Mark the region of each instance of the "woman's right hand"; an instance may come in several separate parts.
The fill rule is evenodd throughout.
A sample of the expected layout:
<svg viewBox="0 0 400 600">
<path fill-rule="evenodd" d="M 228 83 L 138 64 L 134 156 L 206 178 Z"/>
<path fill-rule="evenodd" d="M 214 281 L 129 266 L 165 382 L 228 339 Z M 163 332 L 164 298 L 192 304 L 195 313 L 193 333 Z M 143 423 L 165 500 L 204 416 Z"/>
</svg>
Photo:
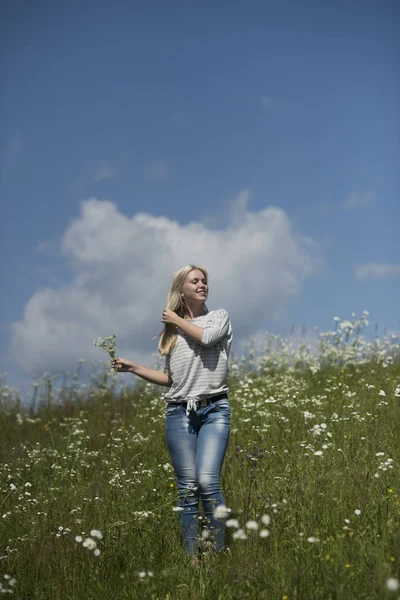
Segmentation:
<svg viewBox="0 0 400 600">
<path fill-rule="evenodd" d="M 133 367 L 133 363 L 123 358 L 119 357 L 118 357 L 113 360 L 112 361 L 112 367 L 118 372 L 129 372 L 129 370 Z"/>
</svg>

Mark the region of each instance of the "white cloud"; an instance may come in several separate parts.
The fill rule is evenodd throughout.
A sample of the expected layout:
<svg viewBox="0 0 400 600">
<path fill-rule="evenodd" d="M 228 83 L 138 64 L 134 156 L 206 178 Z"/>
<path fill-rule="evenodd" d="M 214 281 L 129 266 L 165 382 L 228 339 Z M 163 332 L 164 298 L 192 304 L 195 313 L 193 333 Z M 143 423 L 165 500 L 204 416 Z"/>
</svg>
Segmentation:
<svg viewBox="0 0 400 600">
<path fill-rule="evenodd" d="M 15 360 L 26 370 L 45 371 L 74 368 L 80 358 L 97 359 L 106 357 L 92 345 L 93 339 L 115 333 L 120 355 L 133 360 L 148 360 L 157 348 L 157 341 L 151 338 L 162 330 L 161 318 L 172 274 L 186 263 L 196 263 L 208 267 L 210 282 L 209 309 L 224 307 L 229 311 L 237 342 L 258 331 L 265 321 L 284 314 L 290 300 L 300 296 L 304 280 L 320 270 L 323 262 L 313 241 L 296 233 L 284 211 L 272 206 L 256 212 L 247 211 L 248 192 L 244 189 L 233 203 L 230 223 L 220 230 L 213 230 L 196 221 L 183 225 L 164 217 L 138 213 L 131 217 L 121 214 L 114 203 L 93 198 L 82 203 L 80 216 L 69 224 L 63 236 L 60 249 L 74 270 L 74 279 L 69 285 L 39 291 L 27 302 L 22 320 L 13 324 L 12 350 Z"/>
<path fill-rule="evenodd" d="M 355 274 L 358 279 L 382 279 L 394 276 L 400 275 L 400 264 L 396 265 L 374 263 L 370 262 L 363 265 L 357 266 L 355 268 Z"/>
<path fill-rule="evenodd" d="M 375 203 L 375 194 L 371 191 L 367 191 L 363 193 L 358 192 L 354 192 L 348 196 L 344 202 L 344 208 L 351 209 L 356 209 L 368 205 Z"/>
<path fill-rule="evenodd" d="M 167 180 L 169 176 L 169 166 L 166 160 L 161 160 L 144 166 L 144 176 L 146 180 L 150 180 L 163 181 Z"/>
</svg>

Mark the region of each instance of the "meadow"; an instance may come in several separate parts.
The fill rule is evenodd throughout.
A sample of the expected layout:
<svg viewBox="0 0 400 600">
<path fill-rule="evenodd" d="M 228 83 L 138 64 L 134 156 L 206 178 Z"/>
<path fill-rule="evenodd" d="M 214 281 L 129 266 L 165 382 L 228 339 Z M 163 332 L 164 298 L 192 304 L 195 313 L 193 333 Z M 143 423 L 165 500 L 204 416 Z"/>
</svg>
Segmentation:
<svg viewBox="0 0 400 600">
<path fill-rule="evenodd" d="M 80 384 L 78 377 L 56 389 L 49 374 L 35 385 L 31 404 L 25 406 L 4 380 L 0 387 L 0 594 L 22 600 L 181 600 L 194 599 L 225 600 L 363 600 L 400 599 L 400 347 L 397 337 L 385 335 L 368 343 L 362 335 L 368 323 L 366 312 L 359 320 L 336 322 L 334 330 L 320 335 L 317 343 L 267 334 L 262 349 L 250 346 L 243 357 L 233 357 L 230 370 L 231 436 L 221 478 L 227 506 L 227 551 L 215 556 L 204 533 L 201 539 L 203 553 L 199 568 L 192 568 L 181 546 L 177 524 L 176 487 L 164 436 L 165 406 L 161 389 L 144 383 L 133 386 L 133 378 L 117 392 L 114 377 L 105 372 L 87 384 Z"/>
</svg>

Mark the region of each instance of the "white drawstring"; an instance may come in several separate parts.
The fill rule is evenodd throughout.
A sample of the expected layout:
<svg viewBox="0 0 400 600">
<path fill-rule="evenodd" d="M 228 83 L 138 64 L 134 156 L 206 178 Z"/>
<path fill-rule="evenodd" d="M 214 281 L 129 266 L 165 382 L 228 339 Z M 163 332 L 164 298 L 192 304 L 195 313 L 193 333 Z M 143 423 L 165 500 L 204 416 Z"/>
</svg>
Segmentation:
<svg viewBox="0 0 400 600">
<path fill-rule="evenodd" d="M 201 401 L 199 397 L 192 397 L 188 396 L 187 399 L 186 415 L 189 416 L 190 411 L 192 410 L 195 412 L 197 412 L 197 402 Z"/>
</svg>

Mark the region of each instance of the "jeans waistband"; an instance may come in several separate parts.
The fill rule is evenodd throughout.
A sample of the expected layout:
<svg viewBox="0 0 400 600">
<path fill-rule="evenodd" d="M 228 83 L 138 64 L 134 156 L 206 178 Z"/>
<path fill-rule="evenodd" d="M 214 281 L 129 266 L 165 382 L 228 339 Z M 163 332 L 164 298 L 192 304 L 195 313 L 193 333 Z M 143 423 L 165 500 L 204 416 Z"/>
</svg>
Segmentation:
<svg viewBox="0 0 400 600">
<path fill-rule="evenodd" d="M 228 394 L 229 393 L 225 392 L 208 398 L 205 398 L 196 400 L 197 407 L 198 406 L 205 406 L 215 402 L 219 400 L 226 399 L 228 399 Z M 187 400 L 183 401 L 177 402 L 171 402 L 171 404 L 174 404 L 187 405 Z"/>
</svg>

